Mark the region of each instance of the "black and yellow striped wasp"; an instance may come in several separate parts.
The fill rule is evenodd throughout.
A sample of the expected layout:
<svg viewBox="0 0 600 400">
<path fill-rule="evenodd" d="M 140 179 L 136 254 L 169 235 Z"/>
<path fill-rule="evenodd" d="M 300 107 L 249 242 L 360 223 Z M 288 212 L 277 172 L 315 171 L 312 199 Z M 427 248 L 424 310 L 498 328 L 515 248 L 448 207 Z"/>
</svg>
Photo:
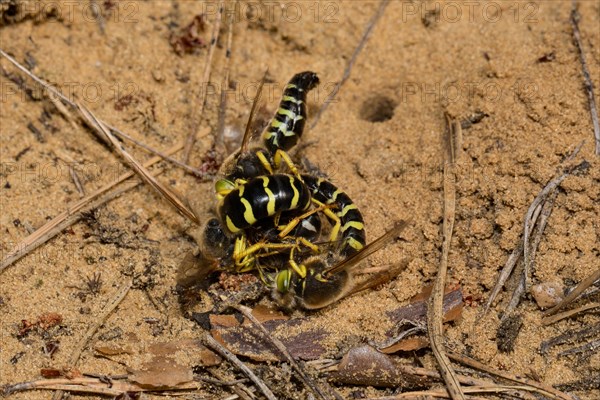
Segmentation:
<svg viewBox="0 0 600 400">
<path fill-rule="evenodd" d="M 252 135 L 250 129 L 252 118 L 256 109 L 258 95 L 253 105 L 240 149 L 228 157 L 219 170 L 219 178 L 215 184 L 218 218 L 212 218 L 204 226 L 200 252 L 213 260 L 217 260 L 221 267 L 233 262 L 235 271 L 240 272 L 256 269 L 258 258 L 289 252 L 300 245 L 315 252 L 319 249 L 312 242 L 319 238 L 321 230 L 321 219 L 316 210 L 308 210 L 312 203 L 310 190 L 303 181 L 287 153 L 298 141 L 303 132 L 307 116 L 306 103 L 307 94 L 320 82 L 315 72 L 306 71 L 294 75 L 285 87 L 279 107 L 262 135 L 262 145 L 250 145 Z M 288 227 L 283 234 L 279 234 L 278 227 L 284 224 Z M 259 87 L 259 94 L 264 82 L 264 78 Z"/>
<path fill-rule="evenodd" d="M 307 115 L 306 108 L 306 96 L 319 82 L 317 75 L 308 71 L 294 75 L 285 88 L 277 111 L 262 135 L 263 148 L 248 150 L 248 128 L 245 135 L 240 151 L 231 156 L 221 169 L 224 177 L 217 181 L 218 213 L 225 230 L 232 234 L 239 235 L 233 253 L 233 258 L 239 270 L 243 271 L 255 267 L 256 256 L 263 257 L 288 249 L 290 254 L 289 264 L 299 274 L 303 274 L 293 259 L 294 251 L 302 246 L 315 252 L 320 250 L 312 243 L 319 235 L 321 222 L 317 213 L 322 212 L 333 224 L 330 237 L 331 242 L 335 242 L 341 230 L 342 236 L 342 255 L 346 255 L 347 247 L 358 251 L 365 244 L 363 216 L 348 196 L 329 182 L 307 174 L 300 174 L 287 153 L 298 141 L 302 135 Z M 247 241 L 247 230 L 273 232 L 264 228 L 264 222 L 272 219 L 281 227 L 279 235 Z M 290 174 L 277 174 L 282 159 Z"/>
<path fill-rule="evenodd" d="M 356 251 L 351 248 L 333 244 L 332 248 L 326 249 L 319 254 L 307 257 L 298 268 L 306 272 L 302 275 L 290 269 L 285 269 L 277 272 L 275 276 L 275 285 L 272 291 L 272 296 L 282 308 L 289 309 L 300 307 L 309 310 L 314 310 L 326 307 L 349 295 L 388 281 L 390 277 L 387 271 L 379 275 L 385 279 L 374 279 L 360 283 L 354 281 L 354 276 L 358 266 L 365 259 L 388 244 L 398 236 L 407 225 L 406 221 L 399 221 L 390 229 L 374 241 Z"/>
<path fill-rule="evenodd" d="M 294 175 L 298 175 L 297 170 L 287 153 L 294 146 L 302 136 L 307 117 L 307 109 L 306 102 L 308 93 L 320 83 L 316 72 L 306 71 L 294 75 L 285 87 L 277 111 L 262 134 L 262 145 L 249 147 L 252 138 L 251 123 L 265 79 L 259 84 L 258 92 L 250 114 L 249 119 L 240 149 L 229 156 L 219 170 L 220 179 L 216 183 L 217 193 L 222 193 L 235 187 L 237 182 L 265 175 L 271 175 L 278 170 L 282 161 Z"/>
<path fill-rule="evenodd" d="M 270 255 L 273 251 L 280 252 L 301 246 L 318 252 L 318 248 L 310 242 L 318 237 L 321 228 L 320 219 L 316 213 L 327 208 L 324 204 L 318 209 L 309 210 L 313 202 L 311 193 L 287 153 L 298 141 L 302 135 L 307 117 L 306 95 L 319 83 L 318 75 L 313 72 L 307 71 L 294 75 L 284 89 L 279 106 L 271 121 L 262 134 L 262 146 L 249 147 L 250 138 L 249 121 L 240 150 L 230 156 L 220 169 L 221 179 L 217 180 L 215 187 L 218 200 L 218 213 L 224 232 L 236 236 L 233 257 L 238 271 L 252 269 L 256 264 L 256 256 Z M 263 225 L 271 219 L 275 220 L 276 226 L 281 226 L 282 222 L 289 220 L 279 235 L 265 235 L 259 240 L 248 241 L 245 234 L 247 230 L 274 232 Z M 257 102 L 255 102 L 250 117 L 250 121 Z"/>
<path fill-rule="evenodd" d="M 278 110 L 262 135 L 263 147 L 249 148 L 248 126 L 240 150 L 229 157 L 220 170 L 222 178 L 215 184 L 218 201 L 218 218 L 211 219 L 205 224 L 201 244 L 203 261 L 230 270 L 232 262 L 237 272 L 258 270 L 264 282 L 273 289 L 273 295 L 284 308 L 298 305 L 308 309 L 320 308 L 332 303 L 347 293 L 351 283 L 351 271 L 361 260 L 380 248 L 399 232 L 398 228 L 393 229 L 369 246 L 365 246 L 366 239 L 362 215 L 348 195 L 327 180 L 308 174 L 301 174 L 287 153 L 297 142 L 303 133 L 306 117 L 306 93 L 318 84 L 318 77 L 313 72 L 303 72 L 294 76 L 285 88 Z M 328 237 L 323 239 L 321 215 L 330 223 Z"/>
</svg>

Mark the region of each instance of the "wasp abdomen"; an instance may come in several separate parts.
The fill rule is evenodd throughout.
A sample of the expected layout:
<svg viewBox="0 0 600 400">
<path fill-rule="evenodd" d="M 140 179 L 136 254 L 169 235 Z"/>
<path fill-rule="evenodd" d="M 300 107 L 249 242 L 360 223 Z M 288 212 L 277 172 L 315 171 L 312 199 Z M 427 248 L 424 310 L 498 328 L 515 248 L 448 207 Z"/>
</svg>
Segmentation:
<svg viewBox="0 0 600 400">
<path fill-rule="evenodd" d="M 340 221 L 340 231 L 342 235 L 342 242 L 339 254 L 344 257 L 349 256 L 361 250 L 366 245 L 366 237 L 363 217 L 357 207 L 346 193 L 339 189 L 329 181 L 309 175 L 302 175 L 302 178 L 311 192 L 314 199 L 326 204 L 332 204 L 336 206 L 334 212 Z"/>
<path fill-rule="evenodd" d="M 321 273 L 327 268 L 327 264 L 317 258 L 306 262 L 308 273 L 305 279 L 294 281 L 294 290 L 296 295 L 296 299 L 303 308 L 311 310 L 325 307 L 335 302 L 344 296 L 350 288 L 351 278 L 347 271 L 341 271 L 330 277 L 324 278 Z"/>
<path fill-rule="evenodd" d="M 293 147 L 298 141 L 303 131 L 307 115 L 306 108 L 306 101 L 307 93 L 320 82 L 315 72 L 307 71 L 294 75 L 285 88 L 283 94 L 278 110 L 263 134 L 263 138 L 266 148 L 273 154 L 280 149 L 286 151 Z"/>
<path fill-rule="evenodd" d="M 219 213 L 227 228 L 231 233 L 236 233 L 253 225 L 258 221 L 271 217 L 283 211 L 296 210 L 305 210 L 310 206 L 310 192 L 304 183 L 292 175 L 276 174 L 274 175 L 257 177 L 240 186 L 226 195 L 219 206 Z"/>
</svg>

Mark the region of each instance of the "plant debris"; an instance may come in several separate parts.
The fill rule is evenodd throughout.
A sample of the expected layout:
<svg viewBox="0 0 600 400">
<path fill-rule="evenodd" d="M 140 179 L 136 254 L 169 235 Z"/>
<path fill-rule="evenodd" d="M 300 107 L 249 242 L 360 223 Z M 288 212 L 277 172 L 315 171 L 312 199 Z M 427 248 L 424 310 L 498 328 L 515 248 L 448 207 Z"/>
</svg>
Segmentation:
<svg viewBox="0 0 600 400">
<path fill-rule="evenodd" d="M 28 335 L 31 331 L 35 330 L 39 333 L 43 333 L 56 326 L 62 323 L 63 319 L 62 315 L 52 312 L 41 314 L 35 321 L 31 322 L 27 320 L 22 320 L 21 325 L 18 330 L 17 337 L 22 338 Z"/>
<path fill-rule="evenodd" d="M 201 14 L 195 16 L 189 24 L 183 28 L 177 33 L 172 33 L 169 41 L 175 53 L 180 56 L 193 53 L 200 49 L 204 48 L 208 45 L 202 35 L 206 29 L 205 16 Z"/>
</svg>

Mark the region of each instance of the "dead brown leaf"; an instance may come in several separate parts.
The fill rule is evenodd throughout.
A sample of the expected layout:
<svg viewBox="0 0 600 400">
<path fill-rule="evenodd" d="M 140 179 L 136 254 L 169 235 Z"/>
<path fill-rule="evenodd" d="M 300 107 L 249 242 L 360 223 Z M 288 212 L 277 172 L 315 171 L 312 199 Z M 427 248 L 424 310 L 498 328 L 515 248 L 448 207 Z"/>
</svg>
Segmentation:
<svg viewBox="0 0 600 400">
<path fill-rule="evenodd" d="M 342 359 L 336 371 L 329 374 L 329 379 L 334 382 L 346 384 L 371 386 L 380 387 L 393 387 L 399 389 L 404 389 L 427 386 L 432 383 L 429 378 L 410 373 L 411 366 L 404 366 L 392 357 L 381 353 L 369 346 L 362 346 L 350 350 Z"/>
<path fill-rule="evenodd" d="M 134 382 L 144 388 L 150 388 L 154 389 L 158 388 L 165 389 L 173 388 L 180 384 L 191 382 L 193 378 L 192 368 L 181 365 L 171 358 L 163 356 L 157 356 L 150 361 L 143 364 L 141 369 L 133 371 L 129 376 L 129 380 Z"/>
<path fill-rule="evenodd" d="M 109 356 L 113 356 L 125 354 L 133 354 L 134 352 L 131 348 L 127 347 L 113 346 L 115 347 L 107 346 L 96 346 L 95 345 L 94 350 L 96 354 L 109 357 Z"/>
<path fill-rule="evenodd" d="M 221 358 L 202 344 L 200 340 L 194 339 L 183 339 L 178 341 L 166 342 L 161 342 L 155 343 L 149 346 L 148 351 L 156 357 L 175 357 L 177 352 L 181 351 L 188 355 L 192 355 L 195 365 L 210 366 L 218 365 L 221 361 Z"/>
<path fill-rule="evenodd" d="M 214 339 L 218 341 L 235 354 L 248 357 L 256 361 L 281 361 L 286 360 L 264 335 L 252 326 L 251 322 L 245 320 L 242 325 L 233 315 L 210 315 L 211 333 Z M 293 328 L 306 322 L 306 318 L 290 319 L 281 313 L 258 306 L 253 312 L 254 316 L 261 321 L 266 329 L 283 343 L 293 357 L 308 360 L 318 359 L 325 351 L 324 342 L 330 334 L 320 328 L 316 329 L 306 328 L 301 333 L 291 336 L 281 337 L 274 331 L 296 332 Z M 286 329 L 279 329 L 282 325 Z"/>
</svg>

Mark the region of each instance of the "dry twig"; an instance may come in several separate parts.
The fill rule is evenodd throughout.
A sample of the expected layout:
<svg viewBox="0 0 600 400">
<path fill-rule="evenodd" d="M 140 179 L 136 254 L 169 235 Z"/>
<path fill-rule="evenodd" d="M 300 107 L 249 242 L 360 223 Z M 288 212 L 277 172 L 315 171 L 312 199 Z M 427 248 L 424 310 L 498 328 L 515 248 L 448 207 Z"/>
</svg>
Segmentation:
<svg viewBox="0 0 600 400">
<path fill-rule="evenodd" d="M 194 168 L 187 164 L 180 161 L 164 152 L 162 152 L 134 138 L 115 127 L 104 123 L 112 132 L 121 138 L 127 140 L 152 154 L 154 154 L 164 159 L 165 160 L 174 164 L 197 177 L 201 179 L 207 179 L 206 174 L 199 170 Z"/>
<path fill-rule="evenodd" d="M 98 25 L 99 30 L 102 35 L 106 34 L 105 33 L 105 21 L 104 16 L 100 7 L 97 0 L 90 0 L 90 6 L 92 13 L 92 14 Z"/>
<path fill-rule="evenodd" d="M 595 145 L 595 154 L 600 156 L 600 124 L 598 118 L 598 113 L 594 93 L 594 88 L 587 65 L 584 52 L 579 29 L 579 25 L 580 15 L 577 9 L 577 1 L 572 0 L 572 6 L 570 19 L 573 27 L 573 35 L 578 51 L 584 77 L 584 85 L 587 96 L 594 131 Z"/>
<path fill-rule="evenodd" d="M 155 178 L 146 169 L 146 168 L 135 159 L 114 136 L 105 124 L 100 120 L 88 109 L 82 104 L 78 102 L 77 107 L 84 119 L 89 125 L 104 141 L 113 146 L 114 150 L 122 156 L 127 163 L 143 180 L 172 204 L 176 208 L 192 221 L 199 224 L 199 220 L 191 208 L 186 204 L 170 189 Z"/>
<path fill-rule="evenodd" d="M 573 400 L 573 398 L 564 393 L 557 390 L 552 387 L 532 380 L 521 378 L 505 372 L 496 370 L 483 363 L 459 354 L 452 351 L 448 351 L 448 356 L 454 360 L 460 363 L 496 376 L 509 381 L 517 383 L 521 385 L 530 387 L 529 391 L 533 391 L 550 398 L 559 400 Z"/>
<path fill-rule="evenodd" d="M 314 129 L 318 122 L 321 116 L 326 110 L 343 85 L 349 77 L 352 69 L 360 53 L 366 44 L 371 34 L 373 29 L 383 14 L 388 3 L 388 0 L 382 0 L 377 10 L 367 25 L 362 37 L 349 60 L 347 64 L 342 77 L 331 92 L 319 110 L 316 114 L 312 123 L 309 129 Z"/>
<path fill-rule="evenodd" d="M 442 376 L 453 400 L 465 399 L 457 376 L 452 367 L 444 349 L 443 328 L 443 300 L 446 277 L 448 266 L 448 258 L 455 218 L 456 188 L 456 167 L 455 162 L 458 150 L 456 146 L 455 138 L 460 135 L 461 127 L 458 121 L 452 120 L 446 115 L 447 132 L 448 138 L 446 159 L 444 165 L 444 209 L 442 255 L 437 275 L 428 305 L 427 316 L 427 328 L 430 344 L 437 361 Z"/>
<path fill-rule="evenodd" d="M 525 231 L 530 233 L 519 247 L 528 258 L 525 258 L 524 267 L 521 277 L 512 295 L 502 319 L 506 318 L 510 315 L 510 311 L 514 310 L 518 305 L 523 295 L 526 291 L 528 284 L 527 282 L 533 273 L 534 264 L 536 252 L 541 240 L 556 198 L 559 193 L 555 190 L 551 190 L 545 197 L 542 203 L 537 205 L 530 220 L 525 220 Z M 535 234 L 533 244 L 530 246 L 529 237 L 533 231 L 535 227 Z"/>
<path fill-rule="evenodd" d="M 186 165 L 189 161 L 190 155 L 197 136 L 200 125 L 200 119 L 204 112 L 207 94 L 207 87 L 210 77 L 213 57 L 220 32 L 221 21 L 224 9 L 224 2 L 221 0 L 219 3 L 218 12 L 215 19 L 213 29 L 209 50 L 207 55 L 203 73 L 203 79 L 200 85 L 199 84 L 201 92 L 196 101 L 192 102 L 193 110 L 199 110 L 195 112 L 192 111 L 191 120 L 191 129 L 186 141 L 183 157 L 183 161 Z"/>
<path fill-rule="evenodd" d="M 260 321 L 252 314 L 252 310 L 242 305 L 238 305 L 234 308 L 238 310 L 256 326 L 263 334 L 279 351 L 288 361 L 292 367 L 298 374 L 300 379 L 306 386 L 310 390 L 322 399 L 327 399 L 327 397 L 321 388 L 306 374 L 304 370 L 295 360 L 282 342 L 270 334 Z"/>
<path fill-rule="evenodd" d="M 277 398 L 261 379 L 256 376 L 243 362 L 227 349 L 219 343 L 209 334 L 205 334 L 203 337 L 204 344 L 221 355 L 242 371 L 252 382 L 254 382 L 259 389 L 265 396 L 269 400 L 276 400 Z"/>
<path fill-rule="evenodd" d="M 125 393 L 140 392 L 150 391 L 133 383 L 111 379 L 109 383 L 99 378 L 81 377 L 83 378 L 68 378 L 44 379 L 5 386 L 0 394 L 9 395 L 18 392 L 32 390 L 54 390 L 110 396 L 118 396 Z M 198 383 L 192 381 L 191 383 L 181 384 L 169 389 L 174 391 L 187 390 L 198 390 Z"/>
<path fill-rule="evenodd" d="M 121 287 L 107 304 L 101 312 L 95 319 L 94 323 L 90 325 L 84 336 L 81 339 L 71 354 L 68 361 L 68 367 L 75 367 L 86 345 L 96 332 L 99 327 L 103 324 L 110 313 L 112 313 L 124 298 L 131 288 L 132 282 L 128 279 Z M 53 400 L 57 400 L 62 398 L 64 393 L 61 389 L 53 394 Z"/>
<path fill-rule="evenodd" d="M 55 95 L 65 101 L 77 110 L 88 124 L 104 141 L 113 146 L 116 151 L 120 154 L 134 171 L 147 183 L 156 190 L 188 218 L 199 225 L 199 221 L 193 210 L 175 195 L 170 189 L 163 185 L 147 172 L 143 166 L 134 159 L 116 139 L 111 132 L 110 127 L 97 117 L 81 103 L 73 102 L 69 100 L 56 89 L 30 72 L 2 50 L 0 50 L 0 54 L 41 85 Z"/>
<path fill-rule="evenodd" d="M 110 193 L 107 193 L 110 189 L 134 175 L 133 171 L 122 175 L 112 182 L 106 185 L 89 195 L 69 205 L 67 209 L 56 216 L 23 240 L 10 251 L 0 263 L 0 273 L 10 265 L 52 238 L 66 228 L 79 220 L 84 212 L 94 209 L 118 196 L 122 193 L 138 185 L 141 182 L 132 182 L 121 188 Z M 160 157 L 154 157 L 143 164 L 146 168 L 160 161 Z M 180 150 L 183 146 L 177 145 L 167 151 L 167 153 L 172 154 Z M 159 171 L 155 173 L 157 175 L 163 171 Z"/>
<path fill-rule="evenodd" d="M 600 333 L 600 325 L 592 325 L 594 326 L 589 326 L 582 329 L 577 329 L 569 330 L 561 334 L 546 341 L 542 342 L 540 347 L 540 351 L 543 355 L 547 354 L 550 348 L 559 345 L 567 343 L 574 343 L 585 338 L 596 335 Z"/>
<path fill-rule="evenodd" d="M 207 372 L 216 377 L 216 379 L 211 379 L 202 377 L 197 379 L 204 382 L 218 385 L 223 386 L 229 386 L 230 390 L 234 392 L 240 399 L 245 400 L 253 400 L 245 391 L 250 390 L 242 384 L 249 380 L 245 378 L 231 381 L 226 381 L 219 371 L 211 369 Z"/>
<path fill-rule="evenodd" d="M 504 316 L 508 316 L 518 305 L 523 294 L 527 289 L 531 266 L 533 261 L 532 257 L 535 253 L 537 246 L 540 242 L 542 234 L 552 209 L 554 195 L 553 194 L 557 187 L 570 175 L 577 171 L 586 167 L 588 162 L 584 162 L 567 167 L 562 173 L 549 182 L 535 198 L 528 209 L 524 222 L 523 236 L 507 260 L 487 301 L 483 313 L 487 312 L 501 290 L 512 273 L 522 255 L 524 259 L 524 266 L 523 271 L 518 283 L 504 312 Z M 579 152 L 584 143 L 582 142 L 575 149 L 572 153 L 565 161 L 571 161 Z M 530 245 L 530 236 L 537 224 L 538 228 L 534 242 L 534 246 Z M 538 225 L 538 218 L 541 214 L 542 217 Z"/>
<path fill-rule="evenodd" d="M 546 317 L 542 319 L 542 325 L 548 325 L 554 323 L 565 318 L 567 318 L 580 313 L 597 308 L 600 308 L 600 303 L 590 303 L 580 307 L 560 313 L 552 316 Z"/>
<path fill-rule="evenodd" d="M 424 398 L 454 398 L 444 389 L 432 389 L 434 390 L 407 392 L 392 396 L 379 397 L 375 398 L 371 398 L 368 400 L 405 400 L 409 399 L 420 400 Z M 531 391 L 531 387 L 527 386 L 503 385 L 495 385 L 491 386 L 472 386 L 463 388 L 463 392 L 470 394 L 482 394 L 486 393 L 499 394 L 505 393 L 515 395 L 515 392 L 520 391 Z M 478 398 L 470 396 L 469 399 L 476 399 L 485 400 L 485 398 Z"/>
<path fill-rule="evenodd" d="M 381 354 L 368 346 L 351 349 L 334 368 L 329 367 L 328 378 L 337 383 L 357 384 L 381 387 L 394 387 L 398 391 L 404 392 L 408 389 L 422 386 L 441 380 L 441 374 L 434 370 L 407 365 L 388 355 Z M 574 400 L 565 394 L 551 387 L 531 380 L 519 378 L 505 372 L 496 371 L 482 363 L 461 355 L 447 351 L 449 357 L 472 368 L 481 370 L 489 375 L 494 375 L 509 382 L 514 391 L 513 396 L 519 396 L 516 391 L 537 393 L 545 398 L 556 400 Z M 474 387 L 485 388 L 493 392 L 496 387 L 509 387 L 503 383 L 457 374 L 457 379 L 463 386 L 464 392 L 468 393 Z M 443 397 L 448 397 L 446 391 L 442 389 Z M 415 395 L 415 392 L 407 392 L 409 396 Z M 388 399 L 397 398 L 392 396 Z M 428 390 L 427 394 L 432 394 Z"/>
<path fill-rule="evenodd" d="M 59 100 L 63 101 L 74 109 L 78 109 L 76 103 L 72 101 L 55 88 L 28 70 L 9 55 L 0 49 L 0 55 L 4 57 L 16 67 L 28 76 L 54 96 L 47 96 L 63 116 L 75 127 L 73 119 L 69 112 L 62 104 Z M 102 121 L 103 124 L 115 134 L 121 138 L 131 142 L 145 150 L 181 167 L 182 168 L 200 178 L 205 178 L 205 175 L 202 171 L 195 169 L 184 163 L 179 161 L 168 154 L 155 149 L 123 132 L 117 128 Z"/>
<path fill-rule="evenodd" d="M 233 14 L 229 16 L 228 24 L 227 47 L 226 45 L 225 59 L 224 74 L 221 86 L 219 112 L 216 132 L 215 135 L 214 147 L 216 150 L 217 154 L 225 154 L 226 150 L 224 141 L 225 123 L 225 118 L 227 106 L 227 95 L 229 88 L 230 80 L 229 82 L 230 72 L 231 51 L 233 36 Z M 235 5 L 233 9 L 238 9 Z"/>
<path fill-rule="evenodd" d="M 573 301 L 582 293 L 588 288 L 594 284 L 600 277 L 600 268 L 599 268 L 591 274 L 577 285 L 561 302 L 552 308 L 544 312 L 544 316 L 547 317 L 557 313 L 561 309 Z"/>
</svg>

